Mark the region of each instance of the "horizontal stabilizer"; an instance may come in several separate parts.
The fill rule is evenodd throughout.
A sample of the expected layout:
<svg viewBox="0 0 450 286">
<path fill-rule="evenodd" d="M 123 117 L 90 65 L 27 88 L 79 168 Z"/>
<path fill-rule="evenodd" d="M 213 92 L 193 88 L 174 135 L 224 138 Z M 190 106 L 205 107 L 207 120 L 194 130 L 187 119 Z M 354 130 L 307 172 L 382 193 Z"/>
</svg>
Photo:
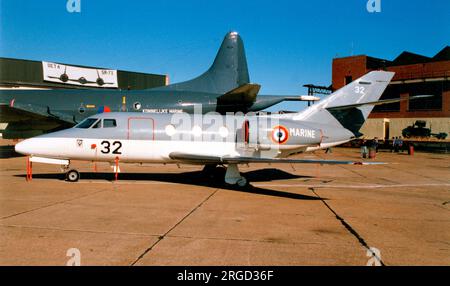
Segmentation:
<svg viewBox="0 0 450 286">
<path fill-rule="evenodd" d="M 332 107 L 326 108 L 329 110 L 339 110 L 346 109 L 363 106 L 366 105 L 382 105 L 387 104 L 394 103 L 407 100 L 412 100 L 426 98 L 432 97 L 435 95 L 418 95 L 416 96 L 412 96 L 404 98 L 389 99 L 376 101 L 371 102 L 359 103 L 355 104 Z"/>
<path fill-rule="evenodd" d="M 320 101 L 320 97 L 309 95 L 297 95 L 299 96 L 293 95 L 259 95 L 258 98 L 262 97 L 262 98 L 266 97 L 265 98 L 277 99 L 279 104 L 279 102 L 288 101 Z"/>
<path fill-rule="evenodd" d="M 286 96 L 284 97 L 284 101 L 319 101 L 320 99 L 320 97 L 308 95 L 303 95 L 299 96 Z"/>
<path fill-rule="evenodd" d="M 222 156 L 224 157 L 192 154 L 176 152 L 169 153 L 169 158 L 182 162 L 200 164 L 235 164 L 258 163 L 310 163 L 314 164 L 351 165 L 375 165 L 386 164 L 381 162 L 369 162 L 353 161 L 331 160 L 298 159 L 288 159 L 270 158 L 248 157 L 234 157 Z"/>
<path fill-rule="evenodd" d="M 245 84 L 238 87 L 232 90 L 217 98 L 219 106 L 221 104 L 244 103 L 253 103 L 256 99 L 256 98 L 261 86 L 257 84 L 252 84 L 248 83 L 250 84 Z"/>
</svg>

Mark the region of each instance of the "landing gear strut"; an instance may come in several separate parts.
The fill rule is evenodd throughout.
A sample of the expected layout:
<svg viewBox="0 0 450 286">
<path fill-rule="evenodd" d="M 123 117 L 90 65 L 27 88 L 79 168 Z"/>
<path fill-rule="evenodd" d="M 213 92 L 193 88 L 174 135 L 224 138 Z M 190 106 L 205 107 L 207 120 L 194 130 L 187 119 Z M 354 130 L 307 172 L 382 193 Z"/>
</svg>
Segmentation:
<svg viewBox="0 0 450 286">
<path fill-rule="evenodd" d="M 240 173 L 237 164 L 229 164 L 226 171 L 225 176 L 225 183 L 233 185 L 237 185 L 239 187 L 244 187 L 248 186 L 248 182 L 246 178 L 240 175 Z"/>
<path fill-rule="evenodd" d="M 69 182 L 76 182 L 80 179 L 80 175 L 78 171 L 74 169 L 70 170 L 66 173 L 66 180 Z"/>
<path fill-rule="evenodd" d="M 205 165 L 202 171 L 202 172 L 208 179 L 216 181 L 219 180 L 223 180 L 223 177 L 224 179 L 226 169 L 222 166 L 219 166 L 215 164 L 209 164 Z"/>
</svg>

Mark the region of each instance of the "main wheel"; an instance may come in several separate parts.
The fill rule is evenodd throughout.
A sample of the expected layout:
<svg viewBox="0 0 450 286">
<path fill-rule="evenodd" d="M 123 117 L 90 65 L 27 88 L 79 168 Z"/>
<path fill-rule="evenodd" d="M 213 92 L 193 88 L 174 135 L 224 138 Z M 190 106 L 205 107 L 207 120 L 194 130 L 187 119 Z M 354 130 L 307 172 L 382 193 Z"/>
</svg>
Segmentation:
<svg viewBox="0 0 450 286">
<path fill-rule="evenodd" d="M 75 182 L 79 180 L 80 176 L 79 172 L 76 170 L 73 169 L 69 171 L 66 174 L 66 180 L 70 182 Z"/>
<path fill-rule="evenodd" d="M 241 177 L 236 183 L 238 187 L 239 187 L 243 188 L 248 186 L 248 181 L 245 177 Z"/>
</svg>

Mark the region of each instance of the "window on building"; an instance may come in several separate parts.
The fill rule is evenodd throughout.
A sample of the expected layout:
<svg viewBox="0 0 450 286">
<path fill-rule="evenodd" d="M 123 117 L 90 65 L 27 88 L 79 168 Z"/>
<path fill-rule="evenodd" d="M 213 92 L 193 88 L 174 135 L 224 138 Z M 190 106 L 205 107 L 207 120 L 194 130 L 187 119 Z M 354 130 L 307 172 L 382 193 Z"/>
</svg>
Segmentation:
<svg viewBox="0 0 450 286">
<path fill-rule="evenodd" d="M 400 94 L 402 93 L 401 87 L 397 85 L 389 85 L 384 92 L 381 97 L 380 100 L 394 99 L 400 98 Z M 399 101 L 394 103 L 385 104 L 381 105 L 378 105 L 374 107 L 373 112 L 399 112 L 400 110 L 400 105 Z"/>
</svg>

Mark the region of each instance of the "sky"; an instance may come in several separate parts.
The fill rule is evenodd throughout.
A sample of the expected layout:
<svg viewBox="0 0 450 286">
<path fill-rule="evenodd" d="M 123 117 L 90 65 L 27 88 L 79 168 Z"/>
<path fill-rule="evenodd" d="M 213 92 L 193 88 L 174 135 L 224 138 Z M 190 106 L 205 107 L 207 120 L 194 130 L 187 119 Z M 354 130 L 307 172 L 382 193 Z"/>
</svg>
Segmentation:
<svg viewBox="0 0 450 286">
<path fill-rule="evenodd" d="M 261 84 L 261 94 L 299 95 L 307 93 L 302 84 L 331 85 L 331 64 L 333 58 L 362 54 L 392 60 L 404 50 L 432 57 L 450 42 L 450 0 L 370 0 L 380 2 L 381 12 L 369 13 L 366 8 L 368 0 L 317 0 L 313 1 L 287 0 L 268 1 L 202 0 L 180 1 L 164 0 L 80 0 L 81 12 L 69 13 L 66 7 L 68 0 L 0 0 L 0 57 L 5 57 L 54 62 L 169 75 L 171 83 L 188 80 L 202 73 L 211 65 L 225 34 L 230 31 L 237 31 L 243 39 L 247 57 L 251 82 Z M 302 109 L 304 105 L 297 103 L 283 103 L 271 109 L 289 110 Z"/>
</svg>

